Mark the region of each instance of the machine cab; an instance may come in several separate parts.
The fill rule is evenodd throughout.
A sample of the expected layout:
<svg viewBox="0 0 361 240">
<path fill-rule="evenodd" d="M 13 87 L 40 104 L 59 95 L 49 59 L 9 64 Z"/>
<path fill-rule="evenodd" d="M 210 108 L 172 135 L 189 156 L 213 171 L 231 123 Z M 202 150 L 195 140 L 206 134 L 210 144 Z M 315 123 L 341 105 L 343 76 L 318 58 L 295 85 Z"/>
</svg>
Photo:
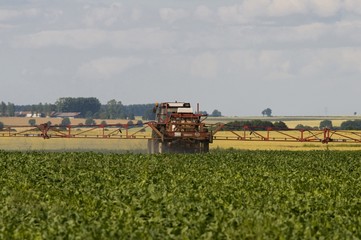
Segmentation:
<svg viewBox="0 0 361 240">
<path fill-rule="evenodd" d="M 193 114 L 193 110 L 191 107 L 190 103 L 180 102 L 168 102 L 164 103 L 156 104 L 155 109 L 156 116 L 156 120 L 160 123 L 167 123 L 170 119 L 173 113 L 174 114 Z"/>
</svg>

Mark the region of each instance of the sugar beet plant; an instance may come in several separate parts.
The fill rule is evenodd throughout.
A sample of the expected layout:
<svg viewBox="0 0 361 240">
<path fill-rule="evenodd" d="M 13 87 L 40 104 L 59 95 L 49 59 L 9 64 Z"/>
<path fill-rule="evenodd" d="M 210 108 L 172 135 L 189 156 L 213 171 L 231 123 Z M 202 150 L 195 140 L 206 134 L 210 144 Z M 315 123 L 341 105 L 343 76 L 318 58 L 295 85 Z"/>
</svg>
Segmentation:
<svg viewBox="0 0 361 240">
<path fill-rule="evenodd" d="M 77 153 L 36 153 L 0 152 L 0 239 L 181 239 L 231 239 L 280 238 L 284 239 L 305 238 L 361 238 L 361 152 L 326 152 L 322 151 L 308 152 L 254 151 L 215 152 L 202 155 L 156 155 Z"/>
</svg>

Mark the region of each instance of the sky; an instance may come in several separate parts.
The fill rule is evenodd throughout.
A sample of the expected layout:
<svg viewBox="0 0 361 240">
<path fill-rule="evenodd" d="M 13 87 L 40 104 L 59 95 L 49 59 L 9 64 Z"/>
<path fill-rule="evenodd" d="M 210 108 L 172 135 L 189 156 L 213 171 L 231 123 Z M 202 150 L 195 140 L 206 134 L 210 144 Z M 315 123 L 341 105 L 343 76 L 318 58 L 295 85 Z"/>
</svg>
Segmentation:
<svg viewBox="0 0 361 240">
<path fill-rule="evenodd" d="M 54 103 L 59 97 L 96 97 L 104 104 L 113 98 L 127 105 L 171 101 L 183 101 L 200 104 L 201 109 L 210 112 L 217 109 L 227 116 L 259 116 L 265 108 L 271 108 L 274 116 L 308 115 L 312 116 L 361 114 L 361 0 L 355 0 L 191 0 L 130 0 L 125 1 L 103 0 L 0 0 L 0 101 L 18 104 Z"/>
</svg>

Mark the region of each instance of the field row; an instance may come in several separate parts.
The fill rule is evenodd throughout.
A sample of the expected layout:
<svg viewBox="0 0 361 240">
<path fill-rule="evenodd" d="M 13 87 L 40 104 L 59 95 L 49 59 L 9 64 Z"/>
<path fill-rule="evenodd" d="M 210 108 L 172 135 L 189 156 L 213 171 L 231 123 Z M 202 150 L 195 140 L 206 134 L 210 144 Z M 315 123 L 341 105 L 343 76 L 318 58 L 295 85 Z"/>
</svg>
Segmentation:
<svg viewBox="0 0 361 240">
<path fill-rule="evenodd" d="M 196 155 L 157 155 L 74 153 L 35 153 L 0 152 L 0 184 L 2 188 L 0 195 L 0 239 L 151 239 L 246 239 L 308 239 L 313 238 L 336 239 L 356 239 L 361 237 L 361 152 L 314 151 L 304 152 L 276 151 L 216 151 L 210 154 Z"/>
</svg>

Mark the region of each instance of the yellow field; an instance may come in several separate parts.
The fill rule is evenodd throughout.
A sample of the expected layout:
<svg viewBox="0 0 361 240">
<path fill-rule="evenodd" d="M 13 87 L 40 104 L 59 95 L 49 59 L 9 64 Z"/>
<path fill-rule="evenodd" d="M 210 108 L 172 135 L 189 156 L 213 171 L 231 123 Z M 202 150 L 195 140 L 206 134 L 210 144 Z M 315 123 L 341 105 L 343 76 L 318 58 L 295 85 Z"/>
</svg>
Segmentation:
<svg viewBox="0 0 361 240">
<path fill-rule="evenodd" d="M 6 150 L 39 151 L 118 151 L 122 152 L 126 151 L 147 152 L 147 140 L 139 139 L 135 140 L 107 139 L 85 139 L 53 138 L 46 140 L 39 137 L 30 137 L 26 138 L 22 137 L 0 137 L 0 149 Z M 339 143 L 329 143 L 328 145 L 316 142 L 314 143 L 288 142 L 256 142 L 234 141 L 227 141 L 217 140 L 209 146 L 212 149 L 220 148 L 225 149 L 232 148 L 236 149 L 263 150 L 322 150 L 326 149 L 335 150 L 361 150 L 361 144 Z M 6 125 L 28 125 L 29 118 L 0 118 L 0 122 L 2 122 Z M 306 119 L 302 121 L 284 121 L 291 129 L 300 124 L 311 126 L 319 126 L 320 120 L 310 120 Z M 53 124 L 60 124 L 61 119 L 49 118 L 38 118 L 37 125 L 49 121 Z M 108 124 L 125 123 L 129 120 L 105 120 Z M 345 120 L 341 119 L 332 120 L 334 126 L 338 126 L 348 118 L 345 118 Z M 86 119 L 71 119 L 72 124 L 84 123 Z M 227 132 L 218 132 L 217 136 L 228 136 L 233 134 Z M 283 135 L 271 135 L 277 138 Z M 102 120 L 96 120 L 99 125 Z M 238 133 L 242 136 L 242 131 Z"/>
<path fill-rule="evenodd" d="M 34 119 L 36 120 L 36 124 L 41 124 L 46 123 L 49 121 L 54 125 L 60 125 L 62 120 L 61 118 L 35 118 L 15 117 L 0 117 L 0 122 L 3 122 L 5 126 L 6 125 L 14 126 L 19 125 L 29 125 L 29 123 L 28 123 L 30 119 Z M 105 119 L 94 119 L 96 123 L 96 124 L 100 124 L 102 121 L 106 121 L 107 124 L 125 124 L 130 120 L 120 119 L 113 120 Z M 73 118 L 75 119 L 70 119 L 72 125 L 85 124 L 86 119 L 78 118 Z"/>
<path fill-rule="evenodd" d="M 16 138 L 15 137 L 11 138 L 0 138 L 0 149 L 4 150 L 21 151 L 106 151 L 123 152 L 127 151 L 138 152 L 138 151 L 145 152 L 147 148 L 147 140 L 127 140 L 113 139 L 109 140 L 103 139 L 79 139 L 61 138 L 45 139 L 38 137 L 27 137 L 29 138 L 20 137 Z"/>
<path fill-rule="evenodd" d="M 18 137 L 20 138 L 0 138 L 0 149 L 4 150 L 35 151 L 89 151 L 124 152 L 128 151 L 135 152 L 147 152 L 147 140 L 137 139 L 139 140 L 99 139 L 82 139 L 54 138 L 45 140 L 41 138 L 32 137 L 26 138 Z M 223 141 L 215 141 L 210 146 L 211 149 L 215 149 L 219 148 L 226 149 L 230 148 L 248 150 L 298 150 L 302 151 L 307 150 L 361 150 L 361 144 L 355 144 L 329 143 L 328 145 L 320 143 L 279 142 L 255 142 L 233 141 Z"/>
</svg>

